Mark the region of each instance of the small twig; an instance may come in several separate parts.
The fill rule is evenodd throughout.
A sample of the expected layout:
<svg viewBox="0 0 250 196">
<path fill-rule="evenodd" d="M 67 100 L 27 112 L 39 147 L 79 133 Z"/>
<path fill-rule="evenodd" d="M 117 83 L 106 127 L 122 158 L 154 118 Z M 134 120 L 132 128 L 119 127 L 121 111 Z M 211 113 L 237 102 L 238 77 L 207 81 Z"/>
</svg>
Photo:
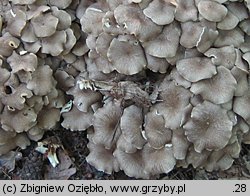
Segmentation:
<svg viewBox="0 0 250 196">
<path fill-rule="evenodd" d="M 5 175 L 3 176 L 5 176 L 9 179 L 11 180 L 11 176 L 7 174 L 5 170 L 3 169 L 1 169 L 3 174 Z"/>
</svg>

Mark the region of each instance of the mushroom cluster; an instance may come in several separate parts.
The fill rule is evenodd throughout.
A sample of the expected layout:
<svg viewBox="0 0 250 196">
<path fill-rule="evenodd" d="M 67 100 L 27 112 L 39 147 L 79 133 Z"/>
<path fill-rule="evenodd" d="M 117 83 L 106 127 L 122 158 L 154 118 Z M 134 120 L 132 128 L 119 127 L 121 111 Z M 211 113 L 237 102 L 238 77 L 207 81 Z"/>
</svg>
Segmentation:
<svg viewBox="0 0 250 196">
<path fill-rule="evenodd" d="M 89 154 L 86 158 L 87 162 L 99 170 L 110 174 L 122 170 L 130 177 L 148 179 L 163 173 L 167 173 L 177 167 L 187 167 L 191 165 L 195 168 L 204 168 L 208 171 L 229 169 L 239 155 L 242 143 L 250 144 L 250 102 L 249 73 L 250 57 L 249 2 L 244 0 L 93 0 L 13 0 L 0 3 L 0 58 L 0 115 L 1 121 L 0 154 L 4 154 L 18 146 L 24 148 L 29 144 L 29 140 L 39 140 L 43 135 L 44 131 L 54 129 L 59 121 L 61 126 L 72 131 L 87 131 Z M 10 144 L 9 140 L 15 141 Z"/>
<path fill-rule="evenodd" d="M 75 37 L 71 28 L 71 16 L 64 11 L 60 11 L 58 7 L 39 4 L 34 1 L 16 0 L 11 1 L 1 1 L 0 8 L 1 19 L 0 46 L 0 132 L 0 155 L 4 154 L 12 150 L 18 146 L 23 149 L 30 144 L 30 140 L 38 141 L 42 138 L 45 131 L 55 129 L 59 122 L 61 116 L 60 111 L 65 104 L 65 93 L 58 87 L 54 70 L 60 66 L 59 55 L 67 54 L 66 50 L 70 51 L 74 44 Z M 50 57 L 57 54 L 59 65 L 54 64 L 56 60 Z"/>
</svg>

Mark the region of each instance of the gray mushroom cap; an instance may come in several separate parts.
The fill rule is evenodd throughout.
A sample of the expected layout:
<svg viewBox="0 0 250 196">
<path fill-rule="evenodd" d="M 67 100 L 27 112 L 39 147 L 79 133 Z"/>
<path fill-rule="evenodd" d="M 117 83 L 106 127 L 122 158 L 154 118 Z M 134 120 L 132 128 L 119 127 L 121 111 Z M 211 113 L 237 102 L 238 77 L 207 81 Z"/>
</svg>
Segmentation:
<svg viewBox="0 0 250 196">
<path fill-rule="evenodd" d="M 116 20 L 121 27 L 124 27 L 124 30 L 137 37 L 141 42 L 149 40 L 155 37 L 161 33 L 162 27 L 157 25 L 150 20 L 152 19 L 147 18 L 139 7 L 134 5 L 119 5 L 114 11 L 114 15 Z"/>
<path fill-rule="evenodd" d="M 33 43 L 31 43 L 23 42 L 24 48 L 25 50 L 31 53 L 36 53 L 40 50 L 41 46 L 41 44 L 39 40 Z"/>
<path fill-rule="evenodd" d="M 141 0 L 128 0 L 128 3 L 141 3 L 143 1 Z"/>
<path fill-rule="evenodd" d="M 54 108 L 44 107 L 39 113 L 37 117 L 37 127 L 43 130 L 53 130 L 56 126 L 57 122 L 59 122 L 60 118 L 60 110 L 56 108 Z"/>
<path fill-rule="evenodd" d="M 201 37 L 204 32 L 205 28 L 200 22 L 196 22 L 188 21 L 189 22 L 181 23 L 181 25 L 182 33 L 180 39 L 180 44 L 186 48 L 191 48 L 195 47 L 200 40 Z"/>
<path fill-rule="evenodd" d="M 52 14 L 56 17 L 57 17 L 59 21 L 58 20 L 57 30 L 65 30 L 70 27 L 72 18 L 71 17 L 67 12 L 63 10 L 59 10 L 58 8 L 53 6 L 52 8 L 51 6 Z"/>
<path fill-rule="evenodd" d="M 171 141 L 172 133 L 170 129 L 166 128 L 165 127 L 165 121 L 163 117 L 163 116 L 158 114 L 157 110 L 153 110 L 149 112 L 148 112 L 145 117 L 145 125 L 144 123 L 145 131 L 145 135 L 148 143 L 151 147 L 155 149 L 159 149 L 165 146 L 165 144 Z"/>
<path fill-rule="evenodd" d="M 242 52 L 241 53 L 240 49 L 235 48 L 236 55 L 235 66 L 240 69 L 246 73 L 249 73 L 248 69 L 249 69 L 248 63 L 245 62 L 242 57 L 243 57 Z"/>
<path fill-rule="evenodd" d="M 174 57 L 176 54 L 178 48 L 181 30 L 178 24 L 174 22 L 164 27 L 164 28 L 161 34 L 155 38 L 149 41 L 142 43 L 143 46 L 147 54 L 149 54 L 153 56 L 161 58 Z"/>
<path fill-rule="evenodd" d="M 23 55 L 20 55 L 18 54 L 14 51 L 11 56 L 7 58 L 7 62 L 9 63 L 11 68 L 12 68 L 13 73 L 15 73 L 21 70 L 23 70 L 27 72 L 34 72 L 37 67 L 38 62 L 37 60 L 37 56 L 35 54 L 31 53 L 27 53 Z"/>
<path fill-rule="evenodd" d="M 231 44 L 231 46 L 227 46 L 219 48 L 211 48 L 204 53 L 206 56 L 211 57 L 212 57 L 211 59 L 214 65 L 220 66 L 220 65 L 224 66 L 229 69 L 232 69 L 233 65 L 234 66 L 236 58 L 236 53 L 234 48 Z"/>
<path fill-rule="evenodd" d="M 30 140 L 28 139 L 26 134 L 25 133 L 22 133 L 18 134 L 14 137 L 12 138 L 8 138 L 10 139 L 6 140 L 6 143 L 2 145 L 0 145 L 0 155 L 4 155 L 8 153 L 12 150 L 16 148 L 18 145 L 21 149 L 25 149 L 29 144 L 30 146 Z"/>
<path fill-rule="evenodd" d="M 42 38 L 42 43 L 41 41 L 42 47 L 41 51 L 46 54 L 51 54 L 53 56 L 57 56 L 63 52 L 64 50 L 64 46 L 66 43 L 67 39 L 67 35 L 65 31 L 56 31 L 52 36 L 48 37 Z"/>
<path fill-rule="evenodd" d="M 96 49 L 96 41 L 97 37 L 95 35 L 89 34 L 86 39 L 86 45 L 91 51 Z"/>
<path fill-rule="evenodd" d="M 145 140 L 142 135 L 142 129 L 143 117 L 141 108 L 138 107 L 134 105 L 128 106 L 130 107 L 125 108 L 121 117 L 120 125 L 124 139 L 126 140 L 133 145 L 138 149 L 142 149 L 142 148 L 146 141 Z"/>
<path fill-rule="evenodd" d="M 122 28 L 121 27 L 117 22 L 114 16 L 114 12 L 112 11 L 107 11 L 102 19 L 102 27 L 104 32 L 112 35 L 117 35 L 122 34 L 124 33 L 124 29 Z"/>
<path fill-rule="evenodd" d="M 81 39 L 79 41 L 78 39 L 75 45 L 72 50 L 72 53 L 77 56 L 80 57 L 81 57 L 88 52 L 89 49 L 88 48 L 85 43 L 85 40 Z"/>
<path fill-rule="evenodd" d="M 97 53 L 98 53 L 103 57 L 107 58 L 107 51 L 113 38 L 111 35 L 104 32 L 100 34 L 96 40 L 96 49 Z"/>
<path fill-rule="evenodd" d="M 20 10 L 16 10 L 13 12 L 13 10 L 10 10 L 8 13 L 9 17 L 5 17 L 7 18 L 7 23 L 6 30 L 9 32 L 14 36 L 16 36 L 20 37 L 21 35 L 21 33 L 26 24 L 26 15 L 24 11 Z M 15 14 L 13 16 L 12 12 L 13 13 Z"/>
<path fill-rule="evenodd" d="M 194 168 L 203 167 L 204 167 L 205 164 L 208 158 L 208 156 L 212 153 L 209 151 L 204 149 L 202 152 L 203 153 L 196 152 L 193 148 L 192 146 L 191 148 L 189 148 L 186 159 L 187 163 L 192 165 Z"/>
<path fill-rule="evenodd" d="M 250 52 L 250 36 L 246 35 L 245 34 L 245 39 L 244 43 L 241 44 L 240 49 L 243 53 Z"/>
<path fill-rule="evenodd" d="M 21 147 L 19 148 L 24 149 L 31 144 L 30 143 L 30 142 L 27 136 L 27 134 L 23 133 L 19 133 L 21 134 L 17 134 L 14 140 L 15 145 Z"/>
<path fill-rule="evenodd" d="M 250 107 L 249 108 L 250 103 L 249 105 L 250 99 L 250 90 L 248 89 L 243 96 L 237 97 L 235 98 L 233 106 L 233 111 L 239 115 L 245 120 L 249 123 L 250 123 L 250 115 L 249 111 Z"/>
<path fill-rule="evenodd" d="M 184 160 L 186 158 L 189 146 L 190 146 L 190 142 L 187 139 L 185 135 L 184 136 L 185 130 L 183 128 L 179 128 L 179 129 L 174 130 L 172 136 L 172 141 L 171 139 L 173 151 L 174 157 L 178 160 Z"/>
<path fill-rule="evenodd" d="M 50 13 L 42 13 L 38 15 L 33 17 L 31 20 L 31 22 L 32 26 L 37 37 L 46 37 L 50 36 L 56 32 L 56 28 L 58 24 L 59 21 L 58 18 L 57 18 Z"/>
<path fill-rule="evenodd" d="M 145 66 L 146 68 L 146 63 L 145 54 L 144 56 L 143 50 L 139 43 L 135 43 L 135 44 L 127 42 L 122 41 L 118 40 L 120 39 L 114 38 L 110 44 L 107 55 L 109 60 L 111 61 L 113 65 L 115 70 L 116 70 L 120 73 L 128 75 L 132 75 L 137 73 L 141 71 Z"/>
<path fill-rule="evenodd" d="M 5 68 L 2 68 L 0 65 L 0 84 L 1 86 L 10 78 L 11 74 L 12 73 Z"/>
<path fill-rule="evenodd" d="M 169 81 L 165 79 L 161 84 L 159 89 L 160 91 L 159 99 L 163 101 L 152 106 L 157 109 L 158 113 L 158 114 L 163 115 L 163 116 L 165 120 L 165 127 L 172 129 L 172 130 L 180 127 L 182 124 L 189 107 L 189 100 L 191 96 L 190 92 L 184 88 L 180 86 L 176 86 L 174 83 Z"/>
<path fill-rule="evenodd" d="M 2 127 L 4 130 L 9 131 L 14 131 L 18 133 L 25 132 L 27 131 L 36 124 L 37 115 L 33 108 L 31 108 L 27 106 L 25 106 L 22 110 L 18 110 L 12 111 L 8 110 L 6 106 L 4 109 L 4 110 L 0 116 Z"/>
<path fill-rule="evenodd" d="M 237 27 L 231 30 L 219 30 L 219 34 L 217 38 L 214 43 L 214 46 L 217 47 L 222 47 L 230 45 L 232 45 L 237 48 L 237 47 L 241 47 L 239 46 L 244 43 L 244 32 L 239 28 Z"/>
<path fill-rule="evenodd" d="M 187 80 L 191 82 L 196 82 L 205 79 L 210 78 L 217 73 L 215 66 L 213 64 L 209 58 L 201 57 L 195 57 L 191 58 L 188 58 L 177 61 L 176 67 L 181 76 L 185 78 Z"/>
<path fill-rule="evenodd" d="M 17 109 L 20 110 L 24 108 L 25 107 L 25 103 L 26 99 L 31 97 L 33 96 L 33 92 L 32 94 L 31 90 L 27 89 L 25 85 L 23 83 L 16 88 L 11 88 L 11 93 L 9 94 L 7 94 L 1 98 L 2 103 L 8 107 L 8 108 L 13 110 Z"/>
<path fill-rule="evenodd" d="M 176 163 L 176 160 L 173 154 L 173 149 L 170 147 L 164 147 L 158 150 L 152 148 L 146 145 L 143 149 L 142 151 L 142 155 L 143 159 L 145 162 L 145 171 L 144 171 L 146 174 L 155 175 L 163 173 L 168 173 L 173 170 L 174 167 Z"/>
<path fill-rule="evenodd" d="M 196 21 L 197 19 L 198 11 L 195 5 L 194 0 L 188 0 L 190 1 L 182 0 L 177 0 L 177 5 L 175 15 L 175 19 L 181 22 L 186 22 L 192 20 L 192 21 Z"/>
<path fill-rule="evenodd" d="M 111 102 L 113 101 L 106 103 L 103 107 L 98 109 L 94 114 L 93 119 L 93 123 L 94 131 L 92 139 L 94 143 L 103 145 L 105 148 L 109 149 L 116 143 L 119 136 L 121 132 L 120 127 L 120 120 L 122 113 L 121 107 L 119 103 L 117 102 Z"/>
<path fill-rule="evenodd" d="M 148 7 L 143 10 L 143 13 L 148 17 L 154 22 L 159 25 L 163 25 L 170 24 L 174 19 L 175 6 L 168 1 L 164 0 L 155 0 L 150 3 L 149 3 Z"/>
<path fill-rule="evenodd" d="M 116 149 L 113 154 L 114 156 L 117 160 L 120 166 L 120 169 L 124 171 L 125 174 L 131 177 L 147 179 L 149 178 L 149 174 L 146 174 L 144 170 L 145 166 L 145 162 L 142 158 L 142 150 L 138 150 L 134 153 L 127 153 L 119 149 Z"/>
<path fill-rule="evenodd" d="M 250 52 L 247 52 L 243 54 L 242 57 L 247 63 L 249 68 L 250 66 Z"/>
<path fill-rule="evenodd" d="M 9 33 L 7 32 L 3 34 L 2 35 L 0 38 L 0 55 L 5 57 L 6 56 L 10 56 L 12 53 L 14 49 L 18 48 L 19 44 L 20 44 L 20 40 L 15 37 L 14 37 Z"/>
<path fill-rule="evenodd" d="M 234 91 L 236 90 L 237 82 L 231 73 L 228 69 L 220 65 L 217 69 L 217 74 L 212 77 L 212 78 L 199 81 L 200 82 L 193 83 L 190 90 L 195 94 L 201 94 L 203 98 L 212 102 L 216 104 L 220 104 L 225 103 L 232 99 L 234 95 Z"/>
<path fill-rule="evenodd" d="M 20 84 L 20 82 L 16 74 L 12 73 L 11 72 L 10 76 L 6 82 L 5 80 L 4 87 L 6 88 L 6 87 L 10 89 L 6 89 L 5 88 L 5 93 L 7 94 L 11 93 L 11 91 L 14 87 L 14 89 L 18 87 Z"/>
<path fill-rule="evenodd" d="M 44 105 L 44 99 L 40 96 L 33 95 L 32 97 L 26 100 L 26 104 L 30 107 L 33 108 L 36 113 L 39 113 L 43 107 Z"/>
<path fill-rule="evenodd" d="M 32 127 L 32 128 L 28 130 L 27 135 L 30 140 L 37 141 L 41 140 L 44 134 L 45 130 L 43 129 L 41 129 L 36 126 Z"/>
<path fill-rule="evenodd" d="M 244 20 L 244 19 L 248 18 L 248 11 L 244 4 L 243 4 L 240 2 L 231 2 L 227 5 L 227 9 L 233 13 L 239 20 L 240 21 Z"/>
<path fill-rule="evenodd" d="M 107 58 L 100 56 L 98 56 L 98 57 L 94 59 L 94 61 L 98 70 L 99 71 L 100 71 L 106 74 L 110 73 L 115 70 L 114 66 L 113 65 Z"/>
<path fill-rule="evenodd" d="M 30 23 L 27 23 L 22 32 L 21 39 L 22 41 L 30 43 L 34 43 L 34 42 L 38 41 L 38 39 L 35 34 L 32 26 Z"/>
<path fill-rule="evenodd" d="M 61 1 L 55 0 L 48 0 L 48 3 L 51 5 L 53 5 L 61 9 L 65 9 L 66 8 L 71 4 L 72 0 L 59 0 Z"/>
<path fill-rule="evenodd" d="M 66 41 L 67 42 L 63 43 L 63 51 L 61 53 L 64 57 L 69 56 L 69 57 L 73 57 L 73 60 L 70 60 L 68 62 L 66 57 L 65 59 L 68 63 L 72 63 L 76 61 L 75 55 L 74 55 L 71 53 L 70 53 L 72 49 L 76 43 L 76 41 L 77 41 L 73 31 L 71 28 L 67 28 L 65 31 L 66 35 Z M 64 42 L 64 37 L 63 40 Z"/>
<path fill-rule="evenodd" d="M 169 66 L 169 64 L 166 60 L 165 58 L 160 58 L 150 55 L 146 53 L 147 64 L 147 68 L 154 72 L 165 73 L 166 73 Z"/>
<path fill-rule="evenodd" d="M 112 10 L 113 10 L 120 5 L 123 4 L 124 0 L 106 0 L 108 5 L 111 11 Z"/>
<path fill-rule="evenodd" d="M 2 145 L 6 143 L 6 140 L 7 142 L 10 138 L 14 138 L 17 134 L 16 132 L 10 131 L 6 131 L 1 128 L 0 131 L 1 136 L 0 139 L 0 145 Z"/>
<path fill-rule="evenodd" d="M 92 142 L 89 142 L 88 144 L 88 148 L 90 152 L 88 156 L 86 157 L 86 161 L 91 165 L 98 169 L 96 170 L 102 171 L 108 174 L 112 174 L 112 172 L 118 172 L 120 168 L 119 169 L 119 164 L 116 159 L 113 155 L 113 150 L 111 149 L 105 149 L 105 147 L 103 145 L 99 144 L 97 145 Z"/>
<path fill-rule="evenodd" d="M 239 154 L 241 149 L 238 140 L 235 141 L 231 143 L 231 142 L 224 148 L 218 151 L 215 151 L 210 154 L 205 164 L 204 165 L 206 170 L 210 172 L 212 171 L 221 170 L 225 170 L 229 169 L 232 165 L 234 161 L 234 158 L 239 158 Z"/>
<path fill-rule="evenodd" d="M 64 91 L 68 91 L 69 89 L 70 88 L 74 86 L 75 80 L 73 76 L 68 74 L 66 71 L 60 70 L 59 69 L 57 70 L 56 71 L 54 75 L 57 82 L 61 81 L 59 82 L 61 83 L 57 83 L 59 89 L 62 89 Z"/>
<path fill-rule="evenodd" d="M 92 35 L 97 36 L 102 32 L 102 19 L 105 14 L 101 9 L 92 7 L 88 7 L 85 12 L 83 16 L 81 17 L 80 21 L 82 30 L 87 33 Z"/>
<path fill-rule="evenodd" d="M 1 15 L 0 17 L 0 31 L 2 31 L 3 23 L 3 19 Z"/>
<path fill-rule="evenodd" d="M 102 73 L 104 72 L 99 71 L 94 61 L 89 58 L 85 58 L 86 63 L 86 67 L 89 75 L 89 78 L 95 80 L 109 80 L 113 77 L 114 77 L 115 74 L 114 73 L 106 74 Z"/>
<path fill-rule="evenodd" d="M 78 110 L 74 105 L 73 108 L 68 112 L 63 113 L 62 116 L 64 119 L 62 123 L 61 124 L 64 128 L 69 129 L 72 131 L 83 131 L 90 127 L 92 124 L 93 113 L 91 110 L 87 112 L 82 112 Z"/>
<path fill-rule="evenodd" d="M 128 153 L 135 153 L 138 149 L 124 138 L 122 134 L 121 134 L 119 138 L 116 143 L 117 150 L 118 149 L 122 151 Z"/>
<path fill-rule="evenodd" d="M 249 19 L 245 19 L 247 20 L 242 21 L 239 26 L 240 26 L 241 29 L 248 35 L 250 35 L 250 27 L 249 29 L 250 20 Z"/>
<path fill-rule="evenodd" d="M 51 9 L 50 8 L 50 7 L 46 5 L 36 5 L 32 4 L 28 6 L 30 8 L 26 11 L 27 17 L 27 19 L 30 20 L 34 17 L 46 12 Z"/>
<path fill-rule="evenodd" d="M 190 142 L 194 143 L 195 152 L 196 151 L 200 153 L 203 149 L 212 150 L 219 150 L 225 147 L 229 141 L 232 134 L 232 130 L 233 124 L 230 120 L 227 114 L 227 110 L 223 109 L 219 106 L 205 100 L 202 104 L 199 104 L 193 108 L 191 115 L 191 119 L 182 127 L 186 130 L 185 134 Z"/>
<path fill-rule="evenodd" d="M 196 45 L 196 46 L 198 50 L 198 51 L 203 53 L 209 49 L 213 44 L 217 38 L 219 34 L 220 33 L 216 30 L 211 29 L 207 27 L 204 27 L 202 34 L 201 33 L 200 38 Z"/>
<path fill-rule="evenodd" d="M 182 86 L 187 89 L 191 87 L 191 82 L 190 82 L 181 76 L 179 72 L 178 72 L 176 68 L 173 68 L 170 73 L 169 78 L 174 82 L 176 86 Z"/>
<path fill-rule="evenodd" d="M 25 5 L 34 3 L 36 0 L 9 0 L 14 4 L 16 4 Z"/>
<path fill-rule="evenodd" d="M 247 92 L 249 87 L 248 84 L 247 73 L 239 68 L 235 66 L 235 67 L 232 68 L 231 72 L 236 80 L 237 82 L 237 86 L 235 92 L 235 96 L 242 96 Z"/>
<path fill-rule="evenodd" d="M 47 65 L 43 65 L 45 66 L 40 66 L 34 71 L 32 75 L 32 79 L 28 82 L 27 87 L 29 89 L 33 91 L 35 95 L 37 95 L 42 96 L 47 94 L 52 90 L 53 86 L 53 81 L 54 81 L 52 77 L 52 69 Z"/>
<path fill-rule="evenodd" d="M 73 102 L 74 104 L 78 109 L 79 110 L 83 112 L 87 112 L 92 104 L 93 104 L 101 100 L 102 97 L 100 93 L 98 92 L 91 91 L 90 89 L 81 89 L 80 90 L 79 85 L 75 85 L 75 86 L 69 89 L 66 93 L 73 96 L 74 98 Z"/>
<path fill-rule="evenodd" d="M 250 144 L 250 132 L 249 132 L 243 136 L 243 138 L 242 142 L 246 144 Z"/>
<path fill-rule="evenodd" d="M 217 26 L 219 29 L 226 30 L 230 30 L 234 28 L 238 25 L 239 21 L 240 21 L 238 17 L 234 15 L 231 11 L 228 11 L 228 12 L 225 18 L 217 24 Z"/>
<path fill-rule="evenodd" d="M 214 1 L 203 0 L 198 3 L 198 9 L 200 14 L 206 19 L 210 21 L 217 22 L 219 22 L 223 20 L 227 14 L 228 11 L 226 7 L 223 5 L 219 3 Z"/>
</svg>

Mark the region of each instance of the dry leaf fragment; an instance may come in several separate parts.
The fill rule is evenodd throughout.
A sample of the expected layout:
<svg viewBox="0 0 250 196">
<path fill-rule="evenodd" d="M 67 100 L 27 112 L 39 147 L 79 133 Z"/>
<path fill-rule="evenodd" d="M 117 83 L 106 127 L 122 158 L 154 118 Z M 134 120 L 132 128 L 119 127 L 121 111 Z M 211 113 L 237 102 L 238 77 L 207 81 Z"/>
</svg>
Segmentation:
<svg viewBox="0 0 250 196">
<path fill-rule="evenodd" d="M 65 180 L 69 179 L 69 177 L 76 173 L 76 168 L 74 167 L 70 168 L 73 163 L 69 156 L 61 149 L 58 150 L 58 154 L 59 164 L 55 168 L 52 166 L 47 166 L 47 170 L 45 173 L 45 179 L 48 180 Z"/>
<path fill-rule="evenodd" d="M 49 161 L 53 167 L 55 167 L 60 163 L 57 157 L 57 149 L 61 147 L 63 149 L 64 149 L 63 145 L 62 145 L 60 140 L 58 139 L 60 138 L 54 137 L 53 136 L 48 138 L 47 138 L 42 141 L 43 142 L 38 142 L 38 146 L 36 147 L 36 151 L 37 151 L 45 155 L 49 160 Z"/>
</svg>

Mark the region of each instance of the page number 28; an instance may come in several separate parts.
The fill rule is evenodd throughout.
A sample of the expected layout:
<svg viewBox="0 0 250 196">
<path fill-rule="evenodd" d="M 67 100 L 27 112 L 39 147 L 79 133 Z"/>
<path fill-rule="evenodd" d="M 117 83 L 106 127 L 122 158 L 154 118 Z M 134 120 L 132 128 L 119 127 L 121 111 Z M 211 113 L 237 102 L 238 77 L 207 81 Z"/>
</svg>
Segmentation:
<svg viewBox="0 0 250 196">
<path fill-rule="evenodd" d="M 235 190 L 232 192 L 246 192 L 247 189 L 246 184 L 235 184 Z"/>
</svg>

